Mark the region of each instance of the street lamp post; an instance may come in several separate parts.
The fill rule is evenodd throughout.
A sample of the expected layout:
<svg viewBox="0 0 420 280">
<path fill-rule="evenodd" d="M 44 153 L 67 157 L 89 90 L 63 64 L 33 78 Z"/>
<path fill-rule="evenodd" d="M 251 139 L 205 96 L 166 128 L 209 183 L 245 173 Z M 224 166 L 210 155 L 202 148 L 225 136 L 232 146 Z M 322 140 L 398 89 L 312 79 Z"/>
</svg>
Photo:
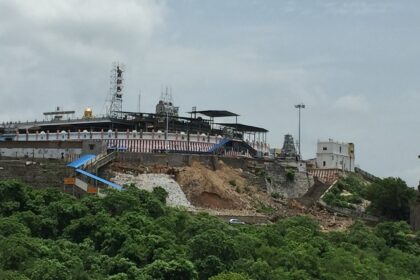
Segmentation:
<svg viewBox="0 0 420 280">
<path fill-rule="evenodd" d="M 168 146 L 168 136 L 169 122 L 169 118 L 168 109 L 166 109 L 166 123 L 165 138 L 165 151 L 167 152 L 169 147 Z"/>
<path fill-rule="evenodd" d="M 303 109 L 305 108 L 305 104 L 301 103 L 296 105 L 295 104 L 295 108 L 297 108 L 299 113 L 298 122 L 299 122 L 298 135 L 298 142 L 299 140 L 298 147 L 299 159 L 301 159 L 301 109 Z"/>
</svg>

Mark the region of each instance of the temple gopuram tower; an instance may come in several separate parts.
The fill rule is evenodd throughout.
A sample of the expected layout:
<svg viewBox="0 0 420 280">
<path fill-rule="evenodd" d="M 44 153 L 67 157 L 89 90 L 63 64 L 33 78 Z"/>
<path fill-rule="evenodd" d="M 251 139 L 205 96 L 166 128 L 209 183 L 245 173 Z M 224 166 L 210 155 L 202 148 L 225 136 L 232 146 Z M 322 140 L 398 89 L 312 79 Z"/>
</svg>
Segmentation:
<svg viewBox="0 0 420 280">
<path fill-rule="evenodd" d="M 281 159 L 290 160 L 298 160 L 298 154 L 296 150 L 293 138 L 293 136 L 289 134 L 287 134 L 284 136 L 284 140 L 283 147 L 280 153 L 280 157 Z"/>
</svg>

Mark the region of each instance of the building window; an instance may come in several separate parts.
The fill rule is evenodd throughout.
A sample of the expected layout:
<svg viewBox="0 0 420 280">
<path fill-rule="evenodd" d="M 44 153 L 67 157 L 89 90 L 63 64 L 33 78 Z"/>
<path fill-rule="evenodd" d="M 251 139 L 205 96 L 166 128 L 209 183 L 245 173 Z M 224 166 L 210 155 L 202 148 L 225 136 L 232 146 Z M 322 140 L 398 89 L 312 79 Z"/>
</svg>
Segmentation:
<svg viewBox="0 0 420 280">
<path fill-rule="evenodd" d="M 89 148 L 90 150 L 94 150 L 95 146 L 95 144 L 89 144 Z"/>
<path fill-rule="evenodd" d="M 326 151 L 327 149 L 327 147 L 323 147 L 323 150 Z"/>
<path fill-rule="evenodd" d="M 326 162 L 324 160 L 323 162 L 323 167 L 325 167 L 326 166 Z"/>
<path fill-rule="evenodd" d="M 340 145 L 339 150 L 340 154 L 342 151 L 342 147 Z"/>
</svg>

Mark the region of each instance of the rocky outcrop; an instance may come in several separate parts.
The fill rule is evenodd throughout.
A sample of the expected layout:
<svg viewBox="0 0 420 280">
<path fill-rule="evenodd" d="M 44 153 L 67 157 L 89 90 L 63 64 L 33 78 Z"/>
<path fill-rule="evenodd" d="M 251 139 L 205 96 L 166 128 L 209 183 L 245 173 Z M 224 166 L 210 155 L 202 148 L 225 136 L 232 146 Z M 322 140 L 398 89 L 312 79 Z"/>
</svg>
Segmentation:
<svg viewBox="0 0 420 280">
<path fill-rule="evenodd" d="M 168 195 L 166 202 L 168 205 L 173 207 L 180 206 L 191 208 L 191 205 L 178 183 L 169 175 L 165 174 L 140 174 L 136 175 L 120 173 L 116 173 L 114 178 L 112 180 L 116 183 L 121 185 L 128 184 L 133 184 L 140 189 L 151 191 L 156 187 L 161 187 L 167 191 Z"/>
</svg>

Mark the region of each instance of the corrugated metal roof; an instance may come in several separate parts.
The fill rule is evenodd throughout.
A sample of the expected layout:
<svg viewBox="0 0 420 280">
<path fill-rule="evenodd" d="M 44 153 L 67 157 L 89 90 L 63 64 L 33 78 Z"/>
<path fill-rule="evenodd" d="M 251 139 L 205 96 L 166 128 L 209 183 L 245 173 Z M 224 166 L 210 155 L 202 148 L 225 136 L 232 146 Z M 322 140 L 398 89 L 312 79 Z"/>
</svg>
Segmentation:
<svg viewBox="0 0 420 280">
<path fill-rule="evenodd" d="M 238 123 L 218 123 L 216 124 L 236 129 L 237 131 L 244 132 L 258 132 L 265 133 L 269 131 L 266 129 L 265 128 L 252 126 Z"/>
<path fill-rule="evenodd" d="M 203 110 L 199 111 L 192 111 L 187 113 L 192 114 L 201 114 L 210 117 L 228 117 L 239 116 L 238 114 L 225 110 Z"/>
<path fill-rule="evenodd" d="M 69 167 L 76 168 L 77 168 L 81 167 L 89 161 L 96 157 L 96 155 L 92 154 L 86 154 L 88 155 L 84 155 L 78 159 L 66 165 Z"/>
</svg>

